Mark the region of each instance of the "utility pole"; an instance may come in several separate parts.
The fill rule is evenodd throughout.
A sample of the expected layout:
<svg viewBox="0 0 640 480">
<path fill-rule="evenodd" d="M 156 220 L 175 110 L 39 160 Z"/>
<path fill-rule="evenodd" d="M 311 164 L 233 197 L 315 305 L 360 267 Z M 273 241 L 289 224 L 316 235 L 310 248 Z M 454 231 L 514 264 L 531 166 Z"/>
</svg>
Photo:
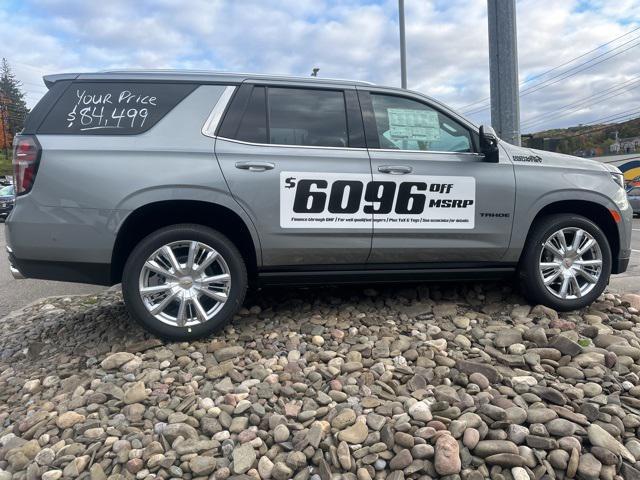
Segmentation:
<svg viewBox="0 0 640 480">
<path fill-rule="evenodd" d="M 516 15 L 515 0 L 488 0 L 488 19 L 490 71 L 491 113 L 491 123 L 499 137 L 514 145 L 520 145 L 520 119 L 518 65 Z"/>
<path fill-rule="evenodd" d="M 404 2 L 405 0 L 398 0 L 399 16 L 400 47 L 401 78 L 401 87 L 406 90 L 407 87 L 406 55 L 405 30 Z"/>
</svg>

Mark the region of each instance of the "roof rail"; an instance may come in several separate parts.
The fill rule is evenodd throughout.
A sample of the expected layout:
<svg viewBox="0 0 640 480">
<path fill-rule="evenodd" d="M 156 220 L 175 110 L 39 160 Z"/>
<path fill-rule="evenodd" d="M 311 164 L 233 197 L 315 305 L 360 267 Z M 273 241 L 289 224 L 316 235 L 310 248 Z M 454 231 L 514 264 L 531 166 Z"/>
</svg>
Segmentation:
<svg viewBox="0 0 640 480">
<path fill-rule="evenodd" d="M 225 75 L 243 77 L 272 78 L 277 79 L 301 79 L 313 81 L 328 81 L 353 82 L 370 85 L 376 85 L 372 82 L 361 80 L 327 77 L 306 77 L 294 75 L 282 74 L 270 74 L 251 72 L 237 72 L 217 70 L 185 69 L 155 69 L 133 68 L 126 68 L 124 69 L 112 69 L 102 70 L 97 73 L 110 73 L 114 74 L 131 73 L 145 74 L 164 73 L 204 75 Z"/>
</svg>

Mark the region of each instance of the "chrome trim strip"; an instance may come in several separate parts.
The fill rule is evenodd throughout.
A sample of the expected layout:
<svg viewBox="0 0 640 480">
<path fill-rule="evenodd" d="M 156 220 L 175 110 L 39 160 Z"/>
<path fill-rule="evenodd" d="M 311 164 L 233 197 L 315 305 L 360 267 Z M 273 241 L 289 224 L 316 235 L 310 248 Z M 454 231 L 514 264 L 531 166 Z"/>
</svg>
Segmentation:
<svg viewBox="0 0 640 480">
<path fill-rule="evenodd" d="M 316 149 L 320 149 L 324 150 L 326 149 L 337 150 L 366 151 L 367 149 L 363 147 L 341 147 L 319 146 L 290 145 L 276 144 L 267 144 L 247 142 L 229 138 L 217 136 L 216 138 L 222 140 L 245 145 L 261 147 L 276 147 L 293 148 Z"/>
<path fill-rule="evenodd" d="M 384 152 L 407 153 L 411 153 L 434 154 L 461 155 L 465 155 L 484 156 L 484 154 L 475 152 L 450 152 L 446 151 L 412 150 L 386 149 L 379 149 L 371 148 L 370 151 L 375 152 Z"/>
<path fill-rule="evenodd" d="M 341 147 L 319 146 L 292 145 L 276 144 L 267 144 L 248 142 L 228 138 L 219 136 L 214 136 L 213 138 L 240 144 L 259 147 L 274 147 L 293 148 L 316 149 L 320 149 L 360 151 L 367 150 L 374 152 L 411 153 L 434 154 L 461 155 L 471 155 L 480 157 L 484 154 L 473 152 L 457 152 L 435 151 L 409 150 L 383 149 L 369 149 L 362 147 Z"/>
<path fill-rule="evenodd" d="M 226 108 L 232 96 L 236 89 L 236 86 L 227 86 L 219 98 L 202 128 L 201 133 L 206 136 L 213 138 L 215 138 L 215 132 Z"/>
</svg>

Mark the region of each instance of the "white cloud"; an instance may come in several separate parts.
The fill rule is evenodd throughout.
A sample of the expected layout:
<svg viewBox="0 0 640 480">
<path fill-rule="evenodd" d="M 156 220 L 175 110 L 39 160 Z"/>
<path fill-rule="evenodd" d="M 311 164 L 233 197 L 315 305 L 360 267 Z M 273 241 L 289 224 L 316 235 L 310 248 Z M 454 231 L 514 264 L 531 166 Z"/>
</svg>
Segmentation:
<svg viewBox="0 0 640 480">
<path fill-rule="evenodd" d="M 245 0 L 241 1 L 205 0 L 157 0 L 90 2 L 82 0 L 23 0 L 18 9 L 0 6 L 0 55 L 7 56 L 28 92 L 29 105 L 33 105 L 44 91 L 41 75 L 66 71 L 90 71 L 123 67 L 195 68 L 308 75 L 313 67 L 320 67 L 320 76 L 364 79 L 387 85 L 399 85 L 399 62 L 396 0 Z M 486 2 L 479 0 L 406 0 L 409 86 L 459 108 L 489 95 Z M 617 2 L 573 0 L 519 0 L 517 4 L 521 80 L 530 78 L 640 26 L 640 0 L 624 0 Z M 525 121 L 629 80 L 638 75 L 638 47 L 583 72 L 522 98 L 521 115 Z M 574 124 L 629 110 L 640 103 L 640 87 L 617 97 L 558 119 L 551 116 L 540 127 Z M 489 122 L 488 108 L 471 116 L 477 122 Z M 610 46 L 640 36 L 640 31 Z M 535 85 L 540 79 L 524 86 Z"/>
</svg>

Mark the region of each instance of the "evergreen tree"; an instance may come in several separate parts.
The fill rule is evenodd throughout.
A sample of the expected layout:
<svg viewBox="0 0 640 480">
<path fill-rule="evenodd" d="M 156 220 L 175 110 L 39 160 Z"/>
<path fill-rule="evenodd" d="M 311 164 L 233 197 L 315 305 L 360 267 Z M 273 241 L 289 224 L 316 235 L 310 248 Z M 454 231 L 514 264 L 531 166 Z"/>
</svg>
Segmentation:
<svg viewBox="0 0 640 480">
<path fill-rule="evenodd" d="M 28 112 L 25 100 L 21 82 L 16 79 L 6 59 L 3 57 L 0 67 L 0 127 L 2 130 L 0 133 L 0 148 L 10 147 L 14 136 L 23 129 L 26 116 Z"/>
</svg>

